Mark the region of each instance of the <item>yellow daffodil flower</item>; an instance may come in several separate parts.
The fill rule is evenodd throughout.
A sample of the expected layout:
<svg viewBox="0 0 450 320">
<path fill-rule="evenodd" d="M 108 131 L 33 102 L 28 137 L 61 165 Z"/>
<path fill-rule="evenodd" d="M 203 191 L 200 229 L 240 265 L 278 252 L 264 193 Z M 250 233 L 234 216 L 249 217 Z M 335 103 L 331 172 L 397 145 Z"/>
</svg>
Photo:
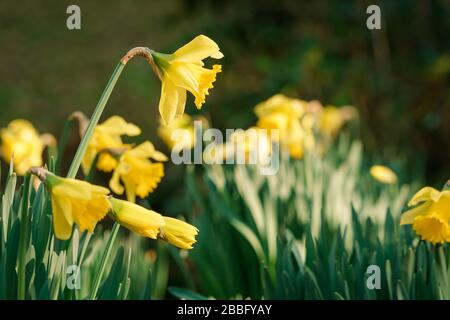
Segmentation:
<svg viewBox="0 0 450 320">
<path fill-rule="evenodd" d="M 158 129 L 158 135 L 171 150 L 175 151 L 179 151 L 183 149 L 192 149 L 195 145 L 195 132 L 194 121 L 201 121 L 203 127 L 208 127 L 208 123 L 206 119 L 200 116 L 196 117 L 192 117 L 187 114 L 183 114 L 182 116 L 174 119 L 170 126 L 165 125 L 162 121 Z"/>
<path fill-rule="evenodd" d="M 396 174 L 389 168 L 385 166 L 379 165 L 375 165 L 370 168 L 370 173 L 373 178 L 379 182 L 385 184 L 392 184 L 396 183 L 398 179 Z"/>
<path fill-rule="evenodd" d="M 282 94 L 276 94 L 267 100 L 262 102 L 255 106 L 254 111 L 259 119 L 263 118 L 269 115 L 276 115 L 280 118 L 277 124 L 276 128 L 283 127 L 288 124 L 288 120 L 293 119 L 300 118 L 307 110 L 307 102 L 302 100 L 290 98 Z M 280 119 L 282 118 L 288 118 L 286 119 Z"/>
<path fill-rule="evenodd" d="M 151 192 L 156 188 L 164 174 L 164 169 L 163 164 L 159 162 L 155 163 L 151 162 L 148 158 L 150 158 L 156 161 L 167 161 L 167 157 L 159 151 L 156 151 L 152 143 L 147 141 L 134 148 L 126 151 L 120 155 L 117 166 L 114 170 L 112 177 L 109 183 L 111 190 L 117 194 L 123 194 L 124 190 L 125 189 L 128 201 L 135 202 L 135 196 L 137 195 L 142 198 L 146 197 Z M 120 184 L 121 179 L 125 187 L 125 188 Z"/>
<path fill-rule="evenodd" d="M 357 113 L 356 108 L 349 106 L 338 108 L 334 106 L 325 106 L 319 113 L 318 130 L 323 134 L 327 136 L 334 137 L 337 135 L 347 121 L 355 117 Z"/>
<path fill-rule="evenodd" d="M 35 174 L 43 181 L 51 196 L 51 200 L 53 216 L 53 224 L 55 235 L 58 239 L 66 240 L 70 238 L 72 230 L 73 223 L 79 224 L 80 231 L 87 230 L 92 233 L 98 221 L 102 220 L 111 207 L 107 197 L 110 191 L 106 188 L 90 184 L 84 181 L 73 179 L 59 177 L 41 168 L 32 168 L 31 173 Z"/>
<path fill-rule="evenodd" d="M 278 94 L 257 105 L 254 110 L 258 118 L 257 126 L 266 129 L 279 129 L 279 140 L 284 147 L 288 150 L 291 157 L 298 159 L 303 157 L 305 150 L 309 150 L 313 148 L 315 144 L 315 140 L 313 132 L 313 128 L 315 121 L 314 117 L 309 112 L 309 103 L 305 101 L 297 99 L 292 99 L 280 94 Z"/>
<path fill-rule="evenodd" d="M 131 123 L 127 123 L 121 116 L 112 116 L 94 129 L 93 135 L 89 143 L 81 165 L 85 175 L 88 174 L 93 162 L 98 154 L 97 168 L 102 171 L 106 172 L 110 172 L 115 169 L 118 164 L 117 160 L 109 153 L 104 151 L 108 149 L 119 149 L 128 148 L 128 146 L 122 143 L 121 135 L 134 136 L 139 135 L 141 132 L 140 128 Z"/>
<path fill-rule="evenodd" d="M 204 64 L 202 60 L 208 57 L 219 59 L 223 57 L 217 44 L 212 40 L 206 36 L 200 35 L 188 43 L 171 54 L 164 54 L 152 51 L 152 56 L 159 73 L 162 83 L 161 96 L 159 104 L 159 109 L 162 119 L 165 124 L 170 125 L 176 116 L 181 116 L 184 112 L 186 100 L 186 90 L 194 94 L 196 106 L 199 110 L 204 102 L 209 89 L 213 88 L 213 83 L 216 79 L 216 74 L 221 72 L 221 65 L 213 64 L 212 69 L 204 68 Z"/>
<path fill-rule="evenodd" d="M 196 244 L 196 237 L 199 230 L 195 227 L 181 220 L 169 217 L 163 217 L 165 224 L 161 228 L 160 235 L 159 233 L 160 238 L 180 248 L 185 249 L 192 249 L 195 242 Z"/>
<path fill-rule="evenodd" d="M 20 175 L 24 175 L 27 171 L 29 169 L 34 166 L 42 166 L 42 153 L 45 146 L 41 137 L 31 123 L 22 119 L 18 119 L 11 121 L 7 127 L 1 130 L 1 138 L 2 142 L 1 147 L 1 154 L 4 159 L 9 162 L 12 158 L 13 161 L 15 172 Z"/>
<path fill-rule="evenodd" d="M 401 218 L 400 224 L 402 225 L 411 224 L 416 233 L 424 240 L 431 242 L 432 244 L 448 242 L 450 241 L 450 227 L 449 223 L 450 219 L 450 190 L 445 190 L 441 192 L 431 187 L 424 187 L 414 195 L 408 204 L 408 206 L 416 206 L 416 207 L 404 213 Z"/>
<path fill-rule="evenodd" d="M 198 229 L 191 225 L 183 221 L 173 218 L 163 216 L 155 211 L 149 210 L 131 202 L 117 199 L 111 197 L 110 199 L 112 210 L 110 215 L 115 220 L 125 227 L 145 237 L 155 239 L 158 237 L 182 249 L 191 249 L 193 245 L 196 241 L 195 237 L 198 233 Z"/>
<path fill-rule="evenodd" d="M 161 228 L 164 224 L 164 220 L 162 216 L 154 211 L 150 210 L 128 201 L 121 200 L 111 197 L 110 200 L 112 208 L 111 217 L 125 227 L 145 237 L 156 239 Z"/>
</svg>

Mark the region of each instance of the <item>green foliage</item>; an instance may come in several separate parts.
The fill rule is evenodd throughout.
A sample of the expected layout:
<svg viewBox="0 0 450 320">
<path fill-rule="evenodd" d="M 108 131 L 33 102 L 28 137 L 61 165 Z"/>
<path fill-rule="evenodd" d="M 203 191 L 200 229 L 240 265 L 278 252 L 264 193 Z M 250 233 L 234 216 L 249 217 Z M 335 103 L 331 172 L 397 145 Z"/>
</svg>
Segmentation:
<svg viewBox="0 0 450 320">
<path fill-rule="evenodd" d="M 203 193 L 198 184 L 188 183 L 189 190 L 196 207 L 201 210 L 197 223 L 201 231 L 198 245 L 192 254 L 202 295 L 217 298 L 316 299 L 448 299 L 450 292 L 449 272 L 450 254 L 447 246 L 435 247 L 419 240 L 409 226 L 399 226 L 399 218 L 408 197 L 415 187 L 405 183 L 391 186 L 381 185 L 369 176 L 361 146 L 357 140 L 351 143 L 344 136 L 325 156 L 307 155 L 305 159 L 298 161 L 282 158 L 278 175 L 263 177 L 254 166 L 235 165 L 206 167 L 202 178 L 207 191 Z M 366 269 L 371 265 L 378 265 L 381 271 L 381 290 L 370 290 L 366 284 L 369 275 Z M 184 291 L 172 290 L 173 295 L 182 298 L 199 298 Z M 399 181 L 411 180 L 404 174 L 400 172 Z"/>
<path fill-rule="evenodd" d="M 49 197 L 41 183 L 36 191 L 30 178 L 26 176 L 18 191 L 16 187 L 18 178 L 11 170 L 6 181 L 6 186 L 1 198 L 0 233 L 0 299 L 85 299 L 90 293 L 91 285 L 99 266 L 101 254 L 105 249 L 109 234 L 98 227 L 93 235 L 85 233 L 81 234 L 75 228 L 72 237 L 69 241 L 58 240 L 53 236 L 51 208 Z M 122 234 L 121 241 L 113 247 L 114 260 L 107 263 L 107 272 L 100 285 L 98 299 L 125 299 L 150 298 L 152 294 L 150 264 L 145 258 L 143 243 L 136 237 L 124 238 Z M 76 269 L 68 269 L 72 265 L 79 266 L 80 288 L 75 290 L 67 285 L 69 283 L 76 284 Z M 164 292 L 164 288 L 155 294 L 160 297 Z M 136 282 L 136 289 L 130 286 Z M 21 272 L 22 265 L 24 269 L 23 276 Z"/>
</svg>

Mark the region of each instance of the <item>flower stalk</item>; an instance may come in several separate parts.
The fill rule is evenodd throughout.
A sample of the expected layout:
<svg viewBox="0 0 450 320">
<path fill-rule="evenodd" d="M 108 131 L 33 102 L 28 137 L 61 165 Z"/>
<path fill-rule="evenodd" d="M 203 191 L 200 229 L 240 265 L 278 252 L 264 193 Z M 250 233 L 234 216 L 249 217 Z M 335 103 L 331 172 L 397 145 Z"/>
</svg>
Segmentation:
<svg viewBox="0 0 450 320">
<path fill-rule="evenodd" d="M 67 177 L 70 178 L 75 178 L 76 175 L 80 167 L 81 163 L 89 142 L 92 136 L 94 130 L 102 114 L 112 92 L 125 66 L 125 64 L 121 61 L 116 67 L 104 90 L 96 107 L 90 120 L 83 137 L 77 150 L 68 172 Z"/>
</svg>

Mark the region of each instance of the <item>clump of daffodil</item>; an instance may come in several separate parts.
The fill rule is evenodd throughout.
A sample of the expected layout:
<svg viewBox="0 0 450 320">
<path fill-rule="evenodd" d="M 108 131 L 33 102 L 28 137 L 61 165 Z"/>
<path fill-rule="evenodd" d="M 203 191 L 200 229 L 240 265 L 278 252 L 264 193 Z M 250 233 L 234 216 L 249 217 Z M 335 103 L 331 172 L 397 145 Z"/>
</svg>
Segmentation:
<svg viewBox="0 0 450 320">
<path fill-rule="evenodd" d="M 111 179 L 109 185 L 112 191 L 120 195 L 126 191 L 127 199 L 133 203 L 137 194 L 142 199 L 155 189 L 164 175 L 164 169 L 162 161 L 167 161 L 167 157 L 162 153 L 156 150 L 151 142 L 147 141 L 133 148 L 126 150 L 118 156 L 118 163 L 114 171 Z M 152 159 L 160 162 L 153 162 L 148 159 Z M 119 182 L 122 181 L 123 185 Z"/>
<path fill-rule="evenodd" d="M 112 116 L 104 122 L 96 127 L 89 143 L 81 164 L 84 174 L 87 175 L 95 159 L 98 154 L 98 158 L 96 166 L 100 170 L 106 172 L 110 172 L 116 168 L 118 164 L 117 160 L 110 153 L 105 151 L 112 149 L 112 150 L 117 149 L 119 150 L 128 148 L 129 146 L 123 143 L 121 137 L 122 135 L 133 136 L 139 135 L 141 132 L 140 128 L 131 123 L 127 123 L 121 116 Z"/>
<path fill-rule="evenodd" d="M 328 137 L 335 137 L 339 132 L 345 124 L 347 122 L 352 119 L 357 115 L 357 111 L 354 107 L 350 106 L 346 106 L 338 108 L 330 105 L 319 109 L 317 116 L 319 117 L 318 124 L 318 129 L 320 133 Z"/>
<path fill-rule="evenodd" d="M 42 157 L 42 153 L 46 144 L 55 144 L 55 139 L 49 134 L 40 135 L 29 121 L 22 119 L 18 119 L 10 122 L 7 127 L 1 130 L 1 156 L 7 161 L 13 160 L 15 170 L 19 175 L 23 175 L 32 167 L 37 166 L 41 166 L 43 162 Z"/>
<path fill-rule="evenodd" d="M 255 106 L 254 110 L 258 118 L 257 126 L 264 129 L 277 129 L 279 133 L 276 139 L 284 148 L 288 150 L 291 157 L 298 159 L 303 157 L 305 150 L 311 150 L 315 144 L 315 139 L 313 131 L 315 120 L 314 116 L 309 111 L 310 106 L 308 102 L 302 100 L 289 98 L 281 94 L 278 94 Z"/>
<path fill-rule="evenodd" d="M 162 121 L 158 128 L 158 135 L 164 142 L 172 151 L 179 151 L 185 149 L 192 149 L 195 145 L 196 141 L 195 132 L 194 121 L 201 121 L 202 126 L 208 126 L 208 123 L 206 119 L 200 116 L 196 117 L 192 117 L 185 113 L 180 117 L 175 118 L 170 125 L 165 125 Z"/>
<path fill-rule="evenodd" d="M 370 173 L 373 178 L 379 182 L 385 184 L 392 184 L 396 183 L 398 179 L 397 176 L 394 171 L 393 171 L 389 168 L 385 166 L 379 165 L 375 165 L 370 168 Z"/>
<path fill-rule="evenodd" d="M 151 54 L 162 82 L 161 96 L 159 104 L 159 109 L 163 122 L 168 125 L 178 116 L 183 115 L 186 102 L 186 91 L 191 92 L 195 98 L 195 105 L 199 110 L 205 101 L 205 97 L 208 93 L 209 89 L 213 88 L 213 83 L 216 79 L 216 74 L 221 72 L 221 65 L 214 64 L 211 69 L 205 68 L 203 60 L 208 57 L 219 59 L 223 57 L 217 44 L 207 36 L 201 35 L 195 38 L 191 41 L 171 54 L 165 54 L 152 51 Z"/>
<path fill-rule="evenodd" d="M 55 235 L 58 239 L 66 240 L 70 238 L 72 231 L 73 224 L 75 223 L 80 226 L 80 231 L 87 230 L 92 233 L 98 221 L 102 220 L 110 209 L 110 203 L 108 200 L 109 189 L 99 186 L 93 185 L 87 182 L 74 179 L 60 177 L 49 172 L 42 168 L 32 168 L 30 172 L 38 176 L 45 185 L 51 196 L 51 200 L 53 216 L 53 224 Z"/>
<path fill-rule="evenodd" d="M 191 249 L 196 240 L 195 238 L 198 233 L 198 229 L 191 225 L 183 221 L 173 218 L 163 216 L 155 211 L 149 210 L 134 203 L 128 201 L 116 199 L 111 197 L 110 200 L 112 209 L 110 215 L 113 219 L 125 227 L 145 237 L 155 239 L 158 237 L 182 249 Z"/>
<path fill-rule="evenodd" d="M 450 190 L 446 189 L 441 192 L 431 187 L 424 187 L 414 195 L 407 205 L 410 206 L 417 206 L 403 214 L 400 223 L 402 225 L 411 224 L 416 233 L 424 240 L 431 242 L 433 244 L 448 242 L 450 241 L 450 226 L 449 222 L 450 216 Z"/>
</svg>

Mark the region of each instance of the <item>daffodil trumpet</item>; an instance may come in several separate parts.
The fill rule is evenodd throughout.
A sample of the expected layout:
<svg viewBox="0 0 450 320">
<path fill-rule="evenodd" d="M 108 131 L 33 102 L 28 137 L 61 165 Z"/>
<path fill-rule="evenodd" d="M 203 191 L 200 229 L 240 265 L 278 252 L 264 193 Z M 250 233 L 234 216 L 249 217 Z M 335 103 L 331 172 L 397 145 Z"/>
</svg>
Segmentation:
<svg viewBox="0 0 450 320">
<path fill-rule="evenodd" d="M 35 175 L 43 182 L 50 194 L 51 198 L 54 231 L 57 238 L 62 240 L 66 240 L 70 238 L 72 231 L 73 224 L 75 223 L 80 226 L 80 231 L 87 230 L 92 233 L 97 223 L 105 217 L 110 208 L 110 204 L 108 200 L 109 189 L 99 186 L 93 185 L 87 182 L 70 178 L 66 178 L 60 177 L 40 167 L 35 167 L 30 169 L 30 173 Z"/>
</svg>

